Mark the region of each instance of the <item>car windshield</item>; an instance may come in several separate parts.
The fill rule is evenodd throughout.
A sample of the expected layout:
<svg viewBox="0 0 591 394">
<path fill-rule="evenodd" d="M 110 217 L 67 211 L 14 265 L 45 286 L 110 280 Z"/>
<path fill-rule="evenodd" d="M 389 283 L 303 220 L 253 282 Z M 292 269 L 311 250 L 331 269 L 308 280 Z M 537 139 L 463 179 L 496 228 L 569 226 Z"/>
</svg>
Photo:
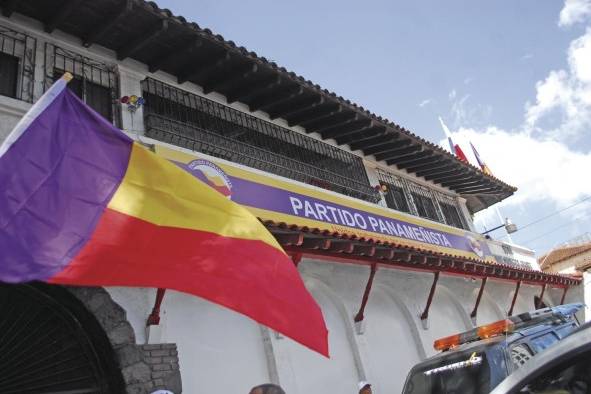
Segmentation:
<svg viewBox="0 0 591 394">
<path fill-rule="evenodd" d="M 468 352 L 454 355 L 445 359 L 444 363 L 439 360 L 433 363 L 425 364 L 413 370 L 407 379 L 403 393 L 408 394 L 439 393 L 456 394 L 470 394 L 489 393 L 491 389 L 490 384 L 490 370 L 484 353 L 472 353 Z"/>
</svg>

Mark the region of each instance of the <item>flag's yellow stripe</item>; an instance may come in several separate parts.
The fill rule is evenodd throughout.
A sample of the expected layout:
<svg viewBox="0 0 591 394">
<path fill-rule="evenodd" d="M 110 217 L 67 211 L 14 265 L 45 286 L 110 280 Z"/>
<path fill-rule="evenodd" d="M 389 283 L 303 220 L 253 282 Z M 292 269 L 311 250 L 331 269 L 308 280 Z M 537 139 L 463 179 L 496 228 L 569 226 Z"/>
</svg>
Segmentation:
<svg viewBox="0 0 591 394">
<path fill-rule="evenodd" d="M 231 201 L 224 196 L 167 160 L 159 157 L 134 142 L 127 171 L 119 187 L 109 204 L 108 208 L 149 222 L 157 225 L 211 232 L 222 236 L 262 241 L 275 248 L 283 250 L 275 239 L 253 214 L 241 206 Z"/>
</svg>

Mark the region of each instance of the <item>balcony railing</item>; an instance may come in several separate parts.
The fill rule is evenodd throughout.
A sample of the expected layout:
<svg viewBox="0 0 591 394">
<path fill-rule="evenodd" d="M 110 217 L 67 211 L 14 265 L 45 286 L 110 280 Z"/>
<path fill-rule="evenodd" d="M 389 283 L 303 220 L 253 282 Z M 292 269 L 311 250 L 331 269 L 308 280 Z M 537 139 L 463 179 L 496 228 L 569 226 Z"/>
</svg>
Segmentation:
<svg viewBox="0 0 591 394">
<path fill-rule="evenodd" d="M 378 202 L 379 196 L 375 190 L 370 186 L 311 164 L 306 163 L 248 144 L 236 139 L 225 136 L 197 127 L 193 124 L 183 122 L 153 113 L 146 113 L 145 118 L 145 128 L 147 136 L 158 140 L 220 158 L 305 183 L 310 184 L 370 202 Z"/>
</svg>

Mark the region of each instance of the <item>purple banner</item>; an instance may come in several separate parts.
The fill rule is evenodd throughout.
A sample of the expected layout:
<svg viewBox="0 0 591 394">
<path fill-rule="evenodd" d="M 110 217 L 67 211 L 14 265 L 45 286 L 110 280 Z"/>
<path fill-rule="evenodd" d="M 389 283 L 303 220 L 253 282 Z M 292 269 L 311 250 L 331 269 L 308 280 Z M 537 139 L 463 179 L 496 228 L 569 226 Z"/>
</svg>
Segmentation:
<svg viewBox="0 0 591 394">
<path fill-rule="evenodd" d="M 342 226 L 354 230 L 363 230 L 382 236 L 399 238 L 423 243 L 438 247 L 452 248 L 466 252 L 472 253 L 481 258 L 490 253 L 486 244 L 478 240 L 468 232 L 460 235 L 419 225 L 406 221 L 372 213 L 336 203 L 245 179 L 227 175 L 220 167 L 206 160 L 199 159 L 182 166 L 201 180 L 220 190 L 230 190 L 227 194 L 232 200 L 245 206 L 285 214 L 338 226 Z M 293 224 L 298 224 L 296 219 Z"/>
</svg>

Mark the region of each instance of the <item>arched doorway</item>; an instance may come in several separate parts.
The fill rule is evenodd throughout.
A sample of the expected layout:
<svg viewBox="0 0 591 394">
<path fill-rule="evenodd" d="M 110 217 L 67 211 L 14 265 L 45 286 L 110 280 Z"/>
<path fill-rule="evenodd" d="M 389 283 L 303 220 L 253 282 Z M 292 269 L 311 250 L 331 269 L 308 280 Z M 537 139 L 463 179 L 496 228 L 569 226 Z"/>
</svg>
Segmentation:
<svg viewBox="0 0 591 394">
<path fill-rule="evenodd" d="M 37 283 L 24 285 L 0 285 L 0 392 L 5 394 L 14 393 L 74 393 L 78 394 L 95 393 L 124 393 L 123 379 L 110 343 L 102 328 L 93 316 L 78 299 L 62 287 Z"/>
</svg>

